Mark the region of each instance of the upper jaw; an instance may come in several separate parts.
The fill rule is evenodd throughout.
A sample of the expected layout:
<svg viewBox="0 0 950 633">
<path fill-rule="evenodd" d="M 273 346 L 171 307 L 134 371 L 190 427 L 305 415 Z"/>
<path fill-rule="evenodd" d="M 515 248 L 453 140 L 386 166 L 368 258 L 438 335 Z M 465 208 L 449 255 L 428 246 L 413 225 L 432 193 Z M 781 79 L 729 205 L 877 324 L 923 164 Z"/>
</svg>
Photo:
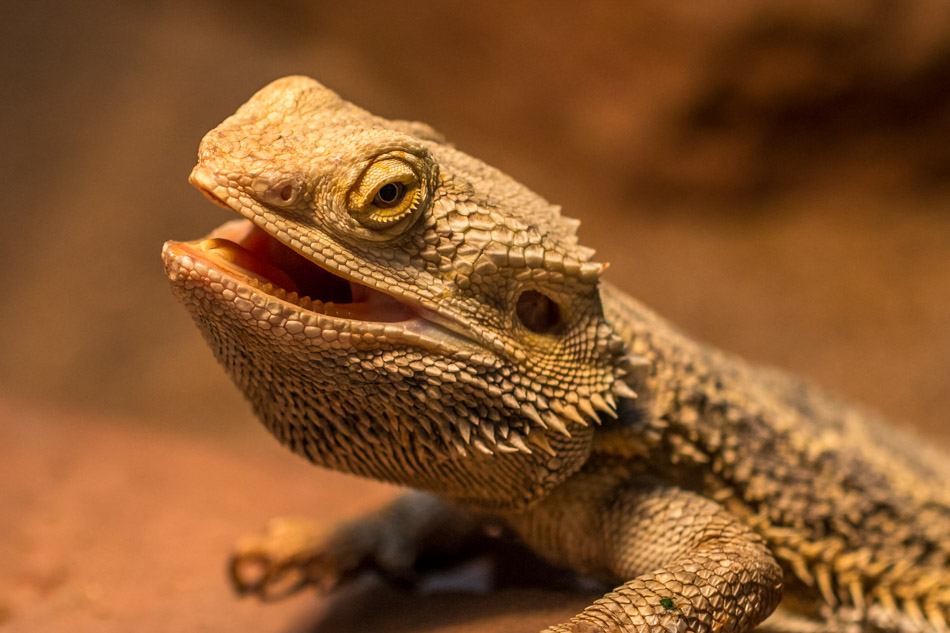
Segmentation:
<svg viewBox="0 0 950 633">
<path fill-rule="evenodd" d="M 172 281 L 195 287 L 196 280 L 217 301 L 228 303 L 230 308 L 244 307 L 249 316 L 260 319 L 266 306 L 268 329 L 325 341 L 328 333 L 345 332 L 379 340 L 424 347 L 444 354 L 483 355 L 484 347 L 454 327 L 444 327 L 444 318 L 421 306 L 417 306 L 395 294 L 376 289 L 317 262 L 270 234 L 262 224 L 255 210 L 230 199 L 226 188 L 217 182 L 211 169 L 198 165 L 189 179 L 205 196 L 220 206 L 238 211 L 248 219 L 228 221 L 202 239 L 189 242 L 167 242 L 162 250 L 166 271 Z"/>
</svg>

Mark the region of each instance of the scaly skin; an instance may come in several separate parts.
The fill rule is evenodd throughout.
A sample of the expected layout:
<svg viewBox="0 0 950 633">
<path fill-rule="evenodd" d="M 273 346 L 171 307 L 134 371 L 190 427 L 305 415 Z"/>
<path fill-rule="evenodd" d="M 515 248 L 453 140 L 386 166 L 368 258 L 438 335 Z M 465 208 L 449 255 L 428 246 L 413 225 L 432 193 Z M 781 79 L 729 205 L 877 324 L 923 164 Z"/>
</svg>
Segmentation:
<svg viewBox="0 0 950 633">
<path fill-rule="evenodd" d="M 950 610 L 950 513 L 947 461 L 865 413 L 788 376 L 747 365 L 691 341 L 648 310 L 599 278 L 603 269 L 575 239 L 576 222 L 504 174 L 454 149 L 426 125 L 375 118 L 306 77 L 287 77 L 270 84 L 204 138 L 191 180 L 211 199 L 244 215 L 196 243 L 168 242 L 162 254 L 174 291 L 192 314 L 213 350 L 271 432 L 288 447 L 318 465 L 421 489 L 369 518 L 323 536 L 302 523 L 278 523 L 269 534 L 242 542 L 233 562 L 234 583 L 242 590 L 267 598 L 309 584 L 330 588 L 368 567 L 411 580 L 424 556 L 464 557 L 470 542 L 511 531 L 542 557 L 617 587 L 578 616 L 548 631 L 750 631 L 782 605 L 764 628 L 789 631 L 946 631 Z"/>
</svg>

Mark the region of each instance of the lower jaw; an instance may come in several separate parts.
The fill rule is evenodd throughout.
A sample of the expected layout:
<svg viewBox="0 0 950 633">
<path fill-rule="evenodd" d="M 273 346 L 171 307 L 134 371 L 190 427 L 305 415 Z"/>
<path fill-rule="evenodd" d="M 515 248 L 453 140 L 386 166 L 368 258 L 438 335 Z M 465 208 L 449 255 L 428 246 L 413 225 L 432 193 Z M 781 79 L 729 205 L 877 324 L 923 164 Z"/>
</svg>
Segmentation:
<svg viewBox="0 0 950 633">
<path fill-rule="evenodd" d="M 319 347 L 376 348 L 395 345 L 422 348 L 441 355 L 467 359 L 484 356 L 484 350 L 474 342 L 419 315 L 408 306 L 385 294 L 368 289 L 352 292 L 362 300 L 345 303 L 324 302 L 292 290 L 297 284 L 278 268 L 271 267 L 242 246 L 250 238 L 263 233 L 246 220 L 235 220 L 218 227 L 203 239 L 187 242 L 168 241 L 162 249 L 166 272 L 181 298 L 197 318 L 202 318 L 202 313 L 229 313 L 235 319 L 247 322 L 248 331 L 282 339 L 293 338 L 308 348 Z M 490 362 L 486 356 L 482 362 Z"/>
<path fill-rule="evenodd" d="M 203 239 L 187 242 L 173 242 L 174 247 L 211 270 L 215 270 L 253 288 L 255 292 L 287 302 L 305 311 L 337 318 L 365 322 L 392 323 L 408 321 L 418 317 L 411 308 L 390 296 L 365 286 L 348 281 L 324 270 L 270 236 L 248 220 L 229 221 L 217 228 Z"/>
</svg>

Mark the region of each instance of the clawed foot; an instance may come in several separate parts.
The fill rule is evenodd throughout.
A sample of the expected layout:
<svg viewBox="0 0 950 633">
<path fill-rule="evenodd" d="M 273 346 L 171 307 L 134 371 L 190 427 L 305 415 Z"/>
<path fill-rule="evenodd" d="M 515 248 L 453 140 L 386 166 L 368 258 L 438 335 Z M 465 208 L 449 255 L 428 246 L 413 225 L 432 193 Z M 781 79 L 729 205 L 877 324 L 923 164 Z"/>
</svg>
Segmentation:
<svg viewBox="0 0 950 633">
<path fill-rule="evenodd" d="M 300 519 L 277 518 L 269 521 L 263 533 L 244 537 L 237 544 L 229 562 L 229 575 L 235 590 L 241 595 L 253 595 L 264 601 L 277 600 L 292 594 L 307 586 L 312 585 L 325 592 L 337 586 L 346 570 L 341 567 L 342 562 L 332 555 L 328 546 L 328 531 L 313 522 Z"/>
<path fill-rule="evenodd" d="M 240 539 L 231 557 L 229 570 L 232 583 L 238 593 L 269 601 L 283 598 L 309 585 L 327 593 L 365 571 L 374 571 L 389 581 L 410 586 L 418 582 L 420 571 L 431 570 L 440 566 L 449 567 L 470 556 L 466 553 L 468 546 L 486 538 L 475 520 L 422 493 L 409 493 L 376 512 L 342 524 L 328 525 L 303 519 L 280 518 L 270 521 L 263 532 Z M 425 561 L 420 570 L 419 560 Z"/>
</svg>

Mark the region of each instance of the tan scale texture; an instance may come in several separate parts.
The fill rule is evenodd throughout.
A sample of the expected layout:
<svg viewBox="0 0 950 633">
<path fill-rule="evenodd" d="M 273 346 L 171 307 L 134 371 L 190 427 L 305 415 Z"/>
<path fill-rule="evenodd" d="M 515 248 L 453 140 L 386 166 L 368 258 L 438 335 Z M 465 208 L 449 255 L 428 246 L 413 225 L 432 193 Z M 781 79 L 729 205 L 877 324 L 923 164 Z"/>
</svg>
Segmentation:
<svg viewBox="0 0 950 633">
<path fill-rule="evenodd" d="M 234 213 L 209 206 L 185 180 L 201 136 L 262 85 L 288 73 L 308 73 L 356 103 L 387 117 L 425 119 L 464 150 L 505 171 L 583 220 L 580 239 L 611 265 L 604 277 L 660 312 L 695 338 L 786 369 L 866 404 L 921 435 L 910 443 L 947 446 L 950 361 L 950 199 L 947 184 L 950 66 L 949 5 L 941 0 L 807 2 L 738 0 L 725 13 L 718 1 L 579 4 L 575 2 L 455 4 L 422 0 L 403 12 L 376 0 L 354 4 L 284 0 L 267 6 L 241 0 L 70 3 L 55 1 L 17 5 L 2 22 L 0 157 L 5 180 L 0 252 L 0 630 L 33 632 L 214 630 L 354 632 L 533 631 L 576 614 L 596 595 L 532 590 L 426 595 L 365 578 L 327 597 L 308 592 L 269 606 L 234 598 L 221 562 L 238 536 L 274 515 L 308 515 L 325 528 L 389 499 L 393 488 L 313 467 L 274 443 L 217 364 L 157 270 L 156 251 L 165 239 L 201 235 Z M 885 464 L 895 437 L 868 430 Z"/>
<path fill-rule="evenodd" d="M 347 103 L 310 78 L 289 76 L 267 86 L 203 139 L 192 183 L 246 218 L 245 236 L 261 230 L 323 268 L 355 282 L 371 306 L 394 299 L 417 316 L 381 322 L 385 309 L 354 321 L 337 308 L 250 278 L 227 262 L 231 250 L 220 241 L 166 244 L 163 254 L 169 279 L 214 351 L 268 428 L 284 444 L 317 464 L 433 492 L 472 517 L 447 512 L 441 529 L 449 533 L 474 521 L 510 529 L 543 558 L 618 587 L 554 631 L 749 631 L 773 612 L 783 591 L 787 600 L 771 627 L 786 630 L 946 631 L 950 608 L 950 505 L 944 485 L 950 472 L 945 458 L 911 442 L 878 419 L 797 379 L 746 364 L 691 341 L 640 304 L 598 278 L 603 270 L 575 238 L 577 223 L 507 176 L 460 152 L 423 126 L 383 120 Z M 295 569 L 305 582 L 332 587 L 368 565 L 397 578 L 428 557 L 427 541 L 412 536 L 421 524 L 394 510 L 371 520 L 373 537 L 345 546 L 345 529 L 288 551 L 279 534 L 237 548 L 234 569 L 263 564 L 262 580 L 235 573 L 242 591 L 266 595 Z M 525 292 L 540 293 L 558 306 L 559 324 L 551 331 L 532 327 L 516 307 Z M 365 201 L 395 176 L 406 181 L 410 203 L 396 208 L 384 223 Z M 415 545 L 397 560 L 381 554 L 406 541 Z M 414 496 L 393 506 L 408 507 L 433 504 Z M 233 222 L 211 235 L 236 236 Z"/>
</svg>

